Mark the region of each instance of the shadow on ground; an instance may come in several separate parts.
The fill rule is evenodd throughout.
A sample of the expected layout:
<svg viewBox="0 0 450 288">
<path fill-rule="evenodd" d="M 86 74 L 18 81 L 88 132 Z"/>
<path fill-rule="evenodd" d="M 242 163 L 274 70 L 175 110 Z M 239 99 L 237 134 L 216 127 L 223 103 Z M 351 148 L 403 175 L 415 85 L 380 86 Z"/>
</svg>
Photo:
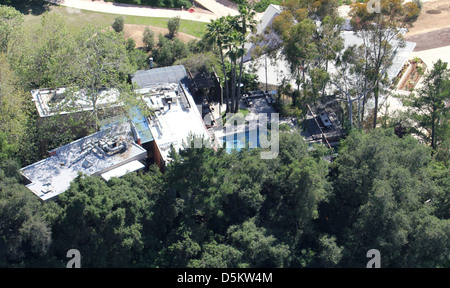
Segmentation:
<svg viewBox="0 0 450 288">
<path fill-rule="evenodd" d="M 26 15 L 30 14 L 33 15 L 40 15 L 44 13 L 49 10 L 50 6 L 55 4 L 53 4 L 49 3 L 43 0 L 0 0 L 0 4 L 12 6 L 13 7 L 22 13 Z"/>
</svg>

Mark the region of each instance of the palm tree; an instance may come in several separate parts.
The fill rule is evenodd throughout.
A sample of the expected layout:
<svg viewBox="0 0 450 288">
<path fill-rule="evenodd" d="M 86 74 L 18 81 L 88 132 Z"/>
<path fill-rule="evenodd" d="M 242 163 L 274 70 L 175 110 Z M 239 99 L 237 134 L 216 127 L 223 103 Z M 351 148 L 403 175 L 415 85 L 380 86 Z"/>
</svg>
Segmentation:
<svg viewBox="0 0 450 288">
<path fill-rule="evenodd" d="M 226 108 L 226 112 L 232 112 L 237 113 L 239 110 L 239 101 L 241 90 L 241 86 L 243 67 L 243 58 L 245 55 L 245 51 L 246 35 L 248 31 L 254 32 L 256 27 L 255 12 L 244 5 L 239 5 L 238 8 L 241 15 L 235 16 L 230 16 L 222 17 L 216 20 L 212 20 L 207 26 L 207 32 L 205 35 L 206 39 L 218 46 L 221 59 L 224 77 L 225 95 L 227 107 Z M 225 60 L 225 56 L 227 56 L 231 63 L 231 94 L 230 91 L 226 71 Z M 240 59 L 239 74 L 237 76 L 237 60 Z M 227 51 L 224 56 L 223 50 Z"/>
<path fill-rule="evenodd" d="M 227 27 L 228 25 L 226 19 L 222 17 L 216 20 L 212 20 L 207 26 L 207 32 L 204 37 L 209 40 L 211 44 L 212 43 L 217 45 L 219 50 L 223 72 L 225 90 L 226 108 L 226 112 L 230 112 L 228 82 L 226 72 L 225 60 L 223 50 L 226 44 L 227 40 L 227 35 L 228 31 Z"/>
<path fill-rule="evenodd" d="M 236 114 L 239 110 L 239 101 L 241 90 L 241 86 L 243 66 L 243 58 L 245 55 L 245 51 L 244 47 L 246 42 L 246 35 L 248 31 L 255 32 L 256 28 L 257 22 L 254 18 L 256 13 L 251 9 L 245 5 L 238 5 L 239 13 L 241 13 L 237 16 L 236 27 L 235 25 L 236 30 L 240 33 L 241 49 L 239 50 L 240 62 L 239 74 L 239 78 L 237 86 L 237 93 L 235 96 L 235 102 L 234 111 Z"/>
<path fill-rule="evenodd" d="M 232 29 L 234 30 L 230 30 L 230 33 L 227 38 L 227 49 L 226 56 L 230 59 L 231 67 L 231 96 L 230 111 L 237 114 L 236 106 L 238 109 L 239 103 L 238 105 L 239 99 L 236 93 L 236 85 L 237 87 L 236 78 L 236 73 L 237 61 L 242 54 L 243 56 L 242 49 L 239 48 L 239 44 L 243 41 L 243 35 L 236 30 Z"/>
</svg>

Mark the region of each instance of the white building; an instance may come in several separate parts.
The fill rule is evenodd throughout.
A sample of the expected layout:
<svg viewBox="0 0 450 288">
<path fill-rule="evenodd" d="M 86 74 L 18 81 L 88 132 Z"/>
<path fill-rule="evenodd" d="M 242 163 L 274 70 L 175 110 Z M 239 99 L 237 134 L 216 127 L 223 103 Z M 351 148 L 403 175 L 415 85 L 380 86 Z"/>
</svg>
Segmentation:
<svg viewBox="0 0 450 288">
<path fill-rule="evenodd" d="M 190 136 L 194 136 L 208 140 L 211 138 L 203 120 L 202 115 L 193 98 L 186 86 L 188 80 L 186 71 L 184 67 L 180 65 L 175 66 L 139 71 L 131 76 L 131 82 L 138 86 L 136 91 L 141 95 L 143 100 L 152 113 L 146 120 L 153 139 L 150 144 L 149 150 L 153 150 L 153 156 L 156 162 L 162 170 L 170 161 L 169 154 L 172 146 L 177 151 L 184 149 L 184 144 L 186 144 Z"/>
<path fill-rule="evenodd" d="M 144 168 L 144 166 L 140 161 L 147 157 L 147 151 L 135 143 L 131 124 L 127 122 L 111 126 L 106 129 L 50 151 L 50 157 L 18 170 L 29 183 L 25 186 L 42 200 L 46 201 L 53 198 L 66 191 L 70 186 L 70 184 L 80 173 L 86 175 L 98 175 L 108 180 L 112 177 L 119 177 L 131 172 Z"/>
<path fill-rule="evenodd" d="M 63 88 L 49 89 L 36 89 L 31 91 L 32 98 L 40 117 L 47 117 L 57 115 L 63 115 L 67 114 L 93 110 L 93 97 L 88 94 L 84 90 L 73 92 L 68 88 L 64 87 Z M 119 99 L 120 92 L 116 89 L 103 89 L 96 92 L 95 98 L 97 99 L 96 104 L 98 108 L 112 108 L 121 106 Z"/>
<path fill-rule="evenodd" d="M 252 51 L 255 47 L 255 44 L 250 43 L 245 47 L 248 51 L 244 58 L 246 70 L 256 74 L 261 83 L 266 83 L 273 86 L 279 86 L 284 79 L 296 87 L 295 79 L 290 72 L 289 64 L 284 58 L 282 52 L 277 52 L 277 59 L 269 59 L 265 54 L 257 59 L 252 59 Z M 404 64 L 408 59 L 416 44 L 412 42 L 405 41 L 403 46 L 399 45 L 399 40 L 395 38 L 390 41 L 394 51 L 393 64 L 386 72 L 391 80 L 398 74 Z M 275 5 L 269 5 L 258 24 L 256 34 L 262 34 L 266 29 L 270 29 L 273 19 L 281 13 L 282 7 Z M 352 45 L 359 45 L 363 44 L 363 39 L 352 31 L 348 31 L 350 22 L 346 21 L 341 33 L 344 43 L 344 50 Z M 267 35 L 268 43 L 264 42 L 258 45 L 275 45 L 281 41 L 275 33 L 273 31 Z M 401 30 L 400 34 L 405 34 L 407 30 Z M 328 72 L 333 73 L 333 67 L 331 67 Z"/>
<path fill-rule="evenodd" d="M 187 88 L 188 80 L 185 68 L 181 65 L 138 71 L 129 78 L 137 87 L 135 91 L 139 94 L 150 113 L 144 113 L 137 107 L 128 112 L 128 117 L 119 117 L 121 120 L 103 127 L 101 131 L 50 151 L 50 157 L 18 170 L 26 178 L 28 188 L 43 201 L 51 199 L 66 191 L 70 187 L 70 183 L 80 174 L 87 175 L 98 175 L 107 181 L 113 177 L 118 177 L 145 167 L 142 161 L 150 155 L 162 171 L 170 160 L 169 154 L 172 146 L 177 152 L 185 148 L 185 144 L 191 135 L 207 140 L 211 138 L 204 123 L 200 112 Z M 41 89 L 32 91 L 33 100 L 41 117 L 47 117 L 58 114 L 66 114 L 92 110 L 92 105 L 87 101 L 83 101 L 83 97 L 77 97 L 77 102 L 72 106 L 77 108 L 70 112 L 60 108 L 63 103 L 71 102 L 67 97 L 65 88 L 58 89 Z M 102 105 L 111 107 L 111 105 L 122 106 L 118 101 L 119 95 L 115 88 L 99 92 L 104 93 Z"/>
</svg>

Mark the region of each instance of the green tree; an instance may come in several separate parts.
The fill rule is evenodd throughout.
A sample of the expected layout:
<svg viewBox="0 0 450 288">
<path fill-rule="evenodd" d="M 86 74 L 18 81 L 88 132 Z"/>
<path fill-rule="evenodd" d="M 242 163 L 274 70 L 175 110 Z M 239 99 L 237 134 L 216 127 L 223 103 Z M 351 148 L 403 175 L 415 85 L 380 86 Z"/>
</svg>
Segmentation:
<svg viewBox="0 0 450 288">
<path fill-rule="evenodd" d="M 164 223 L 168 219 L 161 218 L 162 222 L 152 223 L 152 211 L 156 210 L 154 206 L 160 195 L 161 187 L 157 186 L 160 175 L 155 169 L 145 178 L 135 174 L 129 174 L 120 179 L 114 178 L 107 183 L 100 178 L 81 176 L 72 182 L 69 190 L 62 194 L 59 202 L 62 210 L 55 222 L 54 227 L 55 251 L 60 257 L 70 248 L 78 248 L 82 255 L 82 266 L 87 267 L 132 267 L 138 265 L 142 260 L 145 243 L 151 244 L 159 242 L 152 238 L 152 231 L 156 232 L 155 226 L 161 224 L 164 229 Z M 147 249 L 151 249 L 150 245 Z"/>
<path fill-rule="evenodd" d="M 318 206 L 327 196 L 326 192 L 328 185 L 324 179 L 327 172 L 327 164 L 319 155 L 309 156 L 308 148 L 296 133 L 281 133 L 280 138 L 280 153 L 278 157 L 269 161 L 260 159 L 259 151 L 255 150 L 227 153 L 222 149 L 216 152 L 210 148 L 186 149 L 173 155 L 173 160 L 165 172 L 169 190 L 173 190 L 179 200 L 180 213 L 178 220 L 183 225 L 170 238 L 174 244 L 189 243 L 191 253 L 179 255 L 184 259 L 182 263 L 189 263 L 190 267 L 212 267 L 213 263 L 223 267 L 285 267 L 293 264 L 307 266 L 312 262 L 312 243 L 305 244 L 306 237 L 315 237 L 314 222 L 318 217 Z M 247 242 L 241 244 L 240 237 L 251 233 Z M 189 230 L 189 240 L 178 237 Z M 165 256 L 171 259 L 172 252 L 181 250 L 173 250 Z M 219 254 L 219 247 L 226 249 L 223 254 Z M 214 260 L 213 255 L 219 257 Z"/>
<path fill-rule="evenodd" d="M 325 178 L 327 174 L 327 163 L 320 157 L 313 157 L 309 155 L 306 144 L 298 137 L 298 133 L 280 133 L 280 150 L 279 155 L 270 166 L 272 171 L 264 185 L 263 195 L 265 200 L 259 212 L 259 219 L 264 223 L 266 227 L 270 228 L 274 236 L 288 244 L 291 249 L 293 254 L 299 254 L 301 250 L 306 248 L 298 245 L 304 240 L 306 235 L 314 235 L 313 223 L 319 216 L 319 205 L 328 198 L 329 185 Z"/>
<path fill-rule="evenodd" d="M 161 67 L 170 66 L 176 61 L 184 58 L 189 55 L 189 50 L 186 44 L 177 38 L 172 39 L 168 39 L 161 34 L 160 34 L 158 38 L 159 39 L 158 44 L 158 48 L 153 50 L 153 57 L 155 62 Z"/>
<path fill-rule="evenodd" d="M 18 78 L 20 86 L 24 89 L 29 90 L 39 88 L 44 88 L 61 87 L 72 83 L 73 77 L 71 70 L 73 67 L 73 39 L 69 34 L 65 20 L 62 15 L 52 14 L 43 14 L 40 25 L 33 29 L 25 31 L 20 41 L 17 41 L 8 52 L 8 59 L 12 69 Z M 66 55 L 72 55 L 70 58 Z"/>
<path fill-rule="evenodd" d="M 245 36 L 241 33 L 236 30 L 231 30 L 228 35 L 226 44 L 227 50 L 226 55 L 230 62 L 231 86 L 229 91 L 231 92 L 230 97 L 230 111 L 228 112 L 234 113 L 238 112 L 234 110 L 237 104 L 235 103 L 239 101 L 236 94 L 239 87 L 238 87 L 237 79 L 238 75 L 237 74 L 238 69 L 237 68 L 237 61 L 244 55 L 244 51 L 245 50 L 241 49 L 240 43 L 244 41 Z M 229 16 L 228 24 L 235 26 L 236 18 Z"/>
<path fill-rule="evenodd" d="M 350 128 L 353 128 L 354 115 L 353 112 L 355 103 L 356 101 L 357 109 L 356 117 L 358 122 L 358 128 L 361 129 L 362 125 L 363 117 L 366 111 L 365 106 L 368 94 L 374 89 L 374 84 L 370 80 L 371 71 L 373 71 L 373 68 L 370 63 L 369 54 L 363 45 L 358 47 L 353 45 L 348 47 L 340 53 L 338 55 L 336 62 L 337 71 L 329 82 L 338 90 L 338 96 L 334 101 L 344 101 L 348 106 L 348 121 Z"/>
<path fill-rule="evenodd" d="M 179 15 L 168 20 L 167 25 L 167 27 L 169 31 L 168 37 L 171 39 L 175 37 L 175 36 L 178 32 L 180 24 L 180 19 Z"/>
<path fill-rule="evenodd" d="M 27 117 L 26 110 L 26 102 L 25 93 L 19 89 L 14 73 L 10 69 L 7 58 L 2 54 L 0 54 L 0 136 L 0 159 L 12 157 L 17 153 L 20 145 L 20 142 L 25 134 Z"/>
<path fill-rule="evenodd" d="M 245 51 L 244 47 L 247 42 L 247 36 L 246 38 L 248 32 L 254 33 L 256 30 L 257 21 L 254 19 L 256 14 L 252 9 L 245 5 L 238 5 L 239 14 L 236 22 L 237 26 L 236 28 L 243 36 L 241 41 L 239 75 L 237 83 L 237 89 L 235 97 L 236 99 L 234 108 L 234 113 L 239 113 L 239 101 L 241 94 L 241 87 L 243 71 L 243 59 L 245 55 Z"/>
<path fill-rule="evenodd" d="M 197 268 L 235 268 L 240 266 L 240 262 L 244 253 L 241 251 L 230 245 L 224 244 L 220 244 L 214 241 L 204 244 L 202 250 L 200 259 L 191 259 L 188 264 L 188 267 Z"/>
<path fill-rule="evenodd" d="M 313 41 L 313 36 L 317 28 L 312 19 L 308 18 L 308 9 L 304 7 L 303 2 L 290 1 L 286 3 L 286 9 L 278 16 L 274 20 L 272 26 L 274 32 L 278 34 L 282 41 L 281 48 L 285 58 L 288 61 L 291 74 L 296 77 L 297 90 L 300 91 L 300 87 L 305 88 L 306 72 L 307 67 L 311 64 L 311 60 L 316 58 L 317 53 L 317 49 L 315 41 Z"/>
<path fill-rule="evenodd" d="M 317 256 L 317 261 L 321 267 L 336 267 L 342 259 L 342 253 L 344 249 L 342 246 L 338 246 L 336 242 L 336 237 L 334 236 L 324 235 L 319 238 L 319 246 L 320 252 Z"/>
<path fill-rule="evenodd" d="M 147 52 L 152 51 L 152 50 L 155 46 L 155 42 L 154 33 L 149 27 L 147 27 L 144 29 L 143 38 L 143 42 L 147 51 Z"/>
<path fill-rule="evenodd" d="M 0 0 L 0 4 L 4 5 L 8 5 L 13 7 L 22 13 L 26 15 L 40 15 L 45 12 L 49 11 L 50 5 L 47 1 L 43 0 L 23 0 L 19 1 L 15 0 Z"/>
<path fill-rule="evenodd" d="M 227 30 L 228 32 L 226 21 L 224 17 L 222 17 L 216 20 L 212 20 L 207 26 L 207 32 L 205 35 L 205 39 L 209 42 L 216 45 L 219 51 L 222 66 L 224 91 L 226 107 L 226 111 L 228 112 L 232 111 L 230 109 L 229 88 L 225 62 L 224 51 L 227 39 Z"/>
<path fill-rule="evenodd" d="M 165 249 L 163 249 L 163 256 L 165 259 L 162 267 L 171 267 L 176 268 L 187 267 L 190 260 L 197 257 L 201 250 L 201 246 L 192 238 L 197 238 L 192 236 L 192 232 L 183 231 L 176 242 L 170 245 Z"/>
<path fill-rule="evenodd" d="M 63 105 L 64 108 L 77 109 L 76 105 L 79 100 L 88 102 L 92 107 L 92 112 L 95 116 L 95 128 L 98 129 L 98 110 L 114 105 L 121 100 L 113 97 L 115 96 L 108 93 L 103 94 L 99 92 L 103 89 L 114 89 L 119 91 L 126 90 L 126 83 L 128 75 L 132 72 L 132 67 L 129 60 L 126 45 L 126 41 L 121 35 L 111 31 L 101 31 L 87 24 L 76 37 L 72 49 L 72 67 L 67 72 L 73 75 L 73 81 L 71 81 L 68 95 L 65 100 L 67 104 Z"/>
<path fill-rule="evenodd" d="M 124 18 L 121 16 L 117 17 L 116 17 L 112 25 L 112 29 L 113 28 L 115 32 L 119 33 L 123 31 L 124 27 Z"/>
<path fill-rule="evenodd" d="M 11 38 L 17 31 L 24 20 L 23 14 L 18 11 L 14 8 L 9 6 L 4 5 L 0 5 L 0 52 L 6 53 L 8 46 L 9 41 L 10 43 Z"/>
<path fill-rule="evenodd" d="M 328 64 L 329 60 L 335 60 L 337 55 L 343 48 L 343 40 L 341 36 L 341 29 L 344 19 L 339 17 L 333 16 L 325 16 L 320 25 L 316 31 L 314 38 L 317 43 L 318 53 L 320 63 L 321 61 L 321 66 L 325 64 L 324 70 L 328 72 Z"/>
<path fill-rule="evenodd" d="M 241 267 L 266 268 L 282 268 L 287 262 L 289 254 L 289 249 L 288 245 L 279 242 L 274 236 L 269 234 L 265 228 L 257 226 L 253 217 L 240 225 L 235 225 L 230 227 L 227 232 L 231 242 L 235 247 L 243 253 L 242 262 L 238 265 Z"/>
<path fill-rule="evenodd" d="M 142 58 L 135 54 L 133 49 L 130 50 L 123 36 L 112 31 L 103 31 L 90 25 L 83 26 L 81 30 L 76 32 L 68 32 L 66 21 L 62 16 L 47 14 L 42 17 L 41 25 L 34 31 L 30 31 L 24 42 L 13 49 L 8 55 L 12 69 L 20 79 L 20 85 L 26 89 L 67 87 L 66 96 L 58 105 L 59 110 L 71 111 L 79 109 L 80 100 L 93 107 L 93 112 L 95 120 L 95 128 L 97 128 L 98 112 L 100 108 L 99 103 L 106 106 L 116 104 L 111 103 L 111 99 L 105 99 L 108 93 L 100 93 L 100 89 L 126 89 L 125 85 L 128 75 L 142 62 Z"/>
<path fill-rule="evenodd" d="M 243 58 L 245 55 L 245 44 L 248 41 L 246 36 L 248 32 L 253 32 L 256 28 L 255 12 L 246 5 L 238 5 L 239 15 L 222 17 L 209 23 L 205 37 L 210 43 L 217 45 L 221 59 L 224 77 L 226 108 L 227 112 L 237 113 L 239 110 L 239 103 L 241 88 L 242 78 L 244 74 L 243 69 Z M 226 66 L 227 68 L 226 58 L 228 58 L 230 66 L 230 76 L 228 80 Z M 229 79 L 231 83 L 229 85 Z"/>
<path fill-rule="evenodd" d="M 409 3 L 403 4 L 403 0 L 381 0 L 380 5 L 381 13 L 374 13 L 368 7 L 368 0 L 364 3 L 356 3 L 352 4 L 350 13 L 351 19 L 351 23 L 358 35 L 363 39 L 365 48 L 368 54 L 368 58 L 371 69 L 366 77 L 373 86 L 373 94 L 375 102 L 373 121 L 372 127 L 375 128 L 378 120 L 378 105 L 379 96 L 382 91 L 382 81 L 385 76 L 386 69 L 392 64 L 390 60 L 393 52 L 391 46 L 392 40 L 396 39 L 401 42 L 404 39 L 397 39 L 400 29 L 410 27 L 417 17 L 420 11 L 415 3 Z"/>
<path fill-rule="evenodd" d="M 203 52 L 199 53 L 191 54 L 187 57 L 176 61 L 173 65 L 182 65 L 188 70 L 192 72 L 197 72 L 210 74 L 214 71 L 220 71 L 220 60 L 213 52 L 209 51 L 210 52 Z"/>
<path fill-rule="evenodd" d="M 440 60 L 434 63 L 432 69 L 425 75 L 424 86 L 417 91 L 417 95 L 414 93 L 404 98 L 404 104 L 410 108 L 408 115 L 414 122 L 417 128 L 413 128 L 413 133 L 418 135 L 436 151 L 441 143 L 445 140 L 450 131 L 448 125 L 450 108 L 447 104 L 450 94 L 450 70 L 447 66 L 447 63 Z"/>
<path fill-rule="evenodd" d="M 146 52 L 140 49 L 136 48 L 136 43 L 134 39 L 129 37 L 126 41 L 126 49 L 128 53 L 128 57 L 131 67 L 134 67 L 130 70 L 144 70 L 148 68 L 148 60 Z"/>
<path fill-rule="evenodd" d="M 423 227 L 422 220 L 430 216 L 446 228 L 446 220 L 440 217 L 440 209 L 448 192 L 445 186 L 439 185 L 445 178 L 438 181 L 429 171 L 434 164 L 429 148 L 420 144 L 412 137 L 398 138 L 392 130 L 376 129 L 369 133 L 353 132 L 344 142 L 337 158 L 332 165 L 331 175 L 333 191 L 328 203 L 322 203 L 320 211 L 321 216 L 326 218 L 324 230 L 336 236 L 338 245 L 344 245 L 340 266 L 365 267 L 366 260 L 365 255 L 369 249 L 378 249 L 382 256 L 382 267 L 420 267 L 431 263 L 425 261 L 430 255 L 417 253 L 416 247 L 425 241 L 420 237 L 429 237 L 419 233 Z M 433 247 L 434 250 L 448 251 L 443 242 L 447 231 L 436 238 L 430 234 L 430 240 L 441 248 Z M 445 255 L 431 265 L 435 266 L 446 265 L 447 261 Z M 449 177 L 442 173 L 440 177 Z"/>
<path fill-rule="evenodd" d="M 443 220 L 431 215 L 426 216 L 417 220 L 418 223 L 413 236 L 415 240 L 412 244 L 408 256 L 408 261 L 409 267 L 414 267 L 427 268 L 431 267 L 436 268 L 445 268 L 450 266 L 450 255 L 448 249 L 448 244 L 450 241 L 450 220 L 448 219 Z"/>
<path fill-rule="evenodd" d="M 0 267 L 34 266 L 31 260 L 38 261 L 49 256 L 48 253 L 50 245 L 52 241 L 52 232 L 49 224 L 45 219 L 43 212 L 43 205 L 32 192 L 18 182 L 17 170 L 14 169 L 10 175 L 6 175 L 3 169 L 4 167 L 0 167 Z M 6 163 L 11 167 L 5 167 L 9 170 L 13 167 L 17 168 L 17 165 L 10 161 Z"/>
</svg>

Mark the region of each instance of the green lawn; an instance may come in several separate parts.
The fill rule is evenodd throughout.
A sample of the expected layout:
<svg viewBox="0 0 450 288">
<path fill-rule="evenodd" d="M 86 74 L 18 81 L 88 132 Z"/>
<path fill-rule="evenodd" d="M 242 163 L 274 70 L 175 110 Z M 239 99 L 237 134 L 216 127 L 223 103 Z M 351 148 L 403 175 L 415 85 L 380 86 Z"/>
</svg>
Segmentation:
<svg viewBox="0 0 450 288">
<path fill-rule="evenodd" d="M 207 27 L 207 23 L 180 19 L 180 26 L 179 31 L 196 37 L 201 38 L 205 33 Z M 167 28 L 167 23 L 170 18 L 154 18 L 150 17 L 128 16 L 124 16 L 126 24 L 130 24 L 147 25 L 164 28 Z"/>
<path fill-rule="evenodd" d="M 73 31 L 79 30 L 85 23 L 89 23 L 95 26 L 102 27 L 110 26 L 118 15 L 105 13 L 102 13 L 84 10 L 74 9 L 58 6 L 51 6 L 50 9 L 49 14 L 58 14 L 63 15 L 67 22 L 69 28 Z M 156 18 L 150 17 L 130 16 L 124 15 L 125 24 L 131 24 L 146 25 L 164 28 L 167 28 L 167 22 L 170 18 Z M 179 31 L 199 38 L 203 36 L 206 30 L 207 23 L 185 20 L 181 19 L 180 22 L 180 26 Z M 25 15 L 25 25 L 30 26 L 39 25 L 41 17 L 46 14 L 42 14 L 37 16 L 29 14 L 30 15 Z"/>
</svg>

